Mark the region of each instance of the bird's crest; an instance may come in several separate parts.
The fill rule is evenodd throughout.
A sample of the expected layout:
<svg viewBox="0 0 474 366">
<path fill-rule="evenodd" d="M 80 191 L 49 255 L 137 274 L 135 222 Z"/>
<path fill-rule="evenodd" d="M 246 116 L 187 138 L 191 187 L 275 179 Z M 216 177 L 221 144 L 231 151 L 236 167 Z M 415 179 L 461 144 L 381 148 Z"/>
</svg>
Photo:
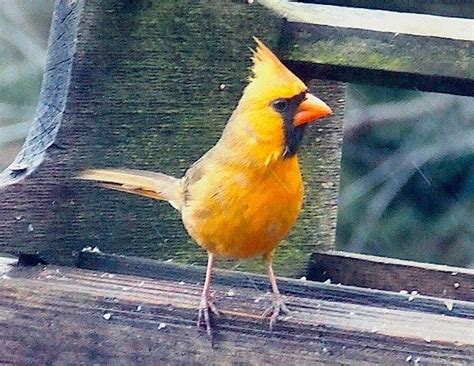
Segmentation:
<svg viewBox="0 0 474 366">
<path fill-rule="evenodd" d="M 263 81 L 269 88 L 272 83 L 274 87 L 284 86 L 287 88 L 298 90 L 298 93 L 303 90 L 307 89 L 306 85 L 282 63 L 272 51 L 262 42 L 258 38 L 254 37 L 254 39 L 257 44 L 257 48 L 252 51 L 253 55 L 252 59 L 253 63 L 252 71 L 253 75 L 250 80 L 253 82 Z"/>
</svg>

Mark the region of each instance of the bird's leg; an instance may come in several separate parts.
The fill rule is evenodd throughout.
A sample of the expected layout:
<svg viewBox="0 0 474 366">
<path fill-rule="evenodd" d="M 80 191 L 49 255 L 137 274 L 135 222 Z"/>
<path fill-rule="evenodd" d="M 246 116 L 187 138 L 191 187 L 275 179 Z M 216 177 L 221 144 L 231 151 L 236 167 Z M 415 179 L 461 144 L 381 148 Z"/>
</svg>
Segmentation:
<svg viewBox="0 0 474 366">
<path fill-rule="evenodd" d="M 286 314 L 291 313 L 287 307 L 284 302 L 283 298 L 279 291 L 276 280 L 272 265 L 273 261 L 273 252 L 265 255 L 264 257 L 266 269 L 272 287 L 273 293 L 273 302 L 272 306 L 267 309 L 262 315 L 266 317 L 270 317 L 270 330 L 272 330 L 275 323 L 281 312 Z"/>
<path fill-rule="evenodd" d="M 198 320 L 197 325 L 199 330 L 200 326 L 204 326 L 206 330 L 208 337 L 212 340 L 211 316 L 210 312 L 216 314 L 214 315 L 219 316 L 219 313 L 212 301 L 210 291 L 211 279 L 214 266 L 215 258 L 212 253 L 208 253 L 208 261 L 204 286 L 199 307 Z"/>
</svg>

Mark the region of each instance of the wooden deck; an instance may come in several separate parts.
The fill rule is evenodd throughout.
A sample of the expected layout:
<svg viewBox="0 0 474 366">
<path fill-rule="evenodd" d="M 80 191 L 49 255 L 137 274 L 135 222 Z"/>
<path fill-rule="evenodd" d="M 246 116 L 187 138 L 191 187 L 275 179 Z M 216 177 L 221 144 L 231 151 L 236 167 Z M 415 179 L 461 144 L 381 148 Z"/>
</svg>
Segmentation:
<svg viewBox="0 0 474 366">
<path fill-rule="evenodd" d="M 414 294 L 407 294 L 291 279 L 280 279 L 281 288 L 293 313 L 279 322 L 272 333 L 268 328 L 268 321 L 259 316 L 271 301 L 265 276 L 218 270 L 214 289 L 221 316 L 216 322 L 216 340 L 213 348 L 204 334 L 197 332 L 195 324 L 204 268 L 93 253 L 81 253 L 79 266 L 104 270 L 51 266 L 18 267 L 0 276 L 0 345 L 0 364 L 156 364 L 160 362 L 174 364 L 234 364 L 312 364 L 317 363 L 398 364 L 406 362 L 425 364 L 471 364 L 474 358 L 474 306 L 472 302 L 437 298 Z M 125 274 L 111 273 L 114 269 Z"/>
</svg>

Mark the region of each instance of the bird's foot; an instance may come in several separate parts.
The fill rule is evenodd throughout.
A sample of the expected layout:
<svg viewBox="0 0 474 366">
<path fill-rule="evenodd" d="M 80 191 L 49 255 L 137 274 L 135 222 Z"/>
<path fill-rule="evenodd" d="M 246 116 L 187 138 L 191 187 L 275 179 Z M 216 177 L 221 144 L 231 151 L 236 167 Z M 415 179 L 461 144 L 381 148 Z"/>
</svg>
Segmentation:
<svg viewBox="0 0 474 366">
<path fill-rule="evenodd" d="M 264 317 L 270 317 L 270 330 L 272 331 L 275 324 L 280 314 L 288 314 L 291 312 L 290 311 L 286 305 L 282 297 L 281 296 L 279 297 L 274 299 L 272 306 L 271 306 L 261 315 Z"/>
<path fill-rule="evenodd" d="M 209 338 L 212 343 L 212 313 L 217 317 L 220 315 L 218 310 L 210 298 L 202 296 L 199 307 L 198 318 L 197 324 L 198 330 L 204 327 Z"/>
</svg>

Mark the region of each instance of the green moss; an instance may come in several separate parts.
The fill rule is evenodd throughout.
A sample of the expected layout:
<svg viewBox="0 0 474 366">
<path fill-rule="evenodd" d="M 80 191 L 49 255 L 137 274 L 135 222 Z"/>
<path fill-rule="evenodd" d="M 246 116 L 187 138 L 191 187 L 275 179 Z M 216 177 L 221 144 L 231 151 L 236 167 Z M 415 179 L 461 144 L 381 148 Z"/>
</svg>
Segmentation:
<svg viewBox="0 0 474 366">
<path fill-rule="evenodd" d="M 303 34 L 296 40 L 297 44 L 291 44 L 288 54 L 290 59 L 295 60 L 337 65 L 404 72 L 423 73 L 459 76 L 464 75 L 469 78 L 474 77 L 474 63 L 472 57 L 472 49 L 463 42 L 456 44 L 450 42 L 444 43 L 431 39 L 413 41 L 413 36 L 406 35 L 366 38 L 352 34 L 344 34 L 334 34 L 332 38 L 317 39 L 320 37 L 310 34 Z"/>
</svg>

